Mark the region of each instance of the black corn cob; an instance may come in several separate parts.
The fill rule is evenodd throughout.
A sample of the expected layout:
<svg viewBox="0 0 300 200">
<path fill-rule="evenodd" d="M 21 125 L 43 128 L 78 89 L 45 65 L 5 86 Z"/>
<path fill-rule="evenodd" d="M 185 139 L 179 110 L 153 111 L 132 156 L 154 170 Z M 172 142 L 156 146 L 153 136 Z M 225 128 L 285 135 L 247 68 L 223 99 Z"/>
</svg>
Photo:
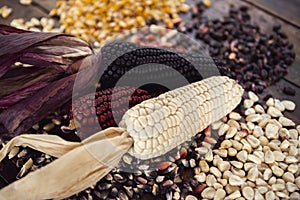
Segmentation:
<svg viewBox="0 0 300 200">
<path fill-rule="evenodd" d="M 117 127 L 117 126 L 123 115 L 128 109 L 137 104 L 145 100 L 156 96 L 155 94 L 151 94 L 145 90 L 127 86 L 121 86 L 123 87 L 118 87 L 100 90 L 93 94 L 88 94 L 84 96 L 80 97 L 74 101 L 73 100 L 72 109 L 70 113 L 70 119 L 75 121 L 78 134 L 81 139 L 89 136 L 89 134 L 93 134 L 101 130 L 105 129 L 109 127 Z"/>
<path fill-rule="evenodd" d="M 114 87 L 120 78 L 126 74 L 126 85 L 133 85 L 142 82 L 147 82 L 158 83 L 162 85 L 168 85 L 169 89 L 173 89 L 188 84 L 177 79 L 179 77 L 183 77 L 190 83 L 195 82 L 214 75 L 218 75 L 218 70 L 213 59 L 208 56 L 204 56 L 203 54 L 193 54 L 178 52 L 172 50 L 160 48 L 141 46 L 132 43 L 124 42 L 114 42 L 104 46 L 101 50 L 101 63 L 98 63 L 101 76 L 99 81 L 102 89 Z"/>
</svg>

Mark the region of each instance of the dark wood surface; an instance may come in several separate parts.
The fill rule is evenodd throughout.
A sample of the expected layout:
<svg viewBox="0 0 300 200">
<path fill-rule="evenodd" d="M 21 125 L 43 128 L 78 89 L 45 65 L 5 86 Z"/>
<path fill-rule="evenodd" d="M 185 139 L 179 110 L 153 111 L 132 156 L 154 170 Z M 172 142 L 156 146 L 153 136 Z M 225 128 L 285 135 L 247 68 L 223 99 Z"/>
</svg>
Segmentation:
<svg viewBox="0 0 300 200">
<path fill-rule="evenodd" d="M 245 0 L 246 2 L 255 6 L 264 11 L 281 19 L 287 23 L 291 24 L 299 28 L 300 28 L 300 10 L 299 12 L 300 5 L 300 1 L 298 0 Z"/>
<path fill-rule="evenodd" d="M 289 39 L 294 45 L 294 49 L 296 53 L 296 59 L 289 69 L 289 73 L 278 83 L 268 88 L 269 93 L 280 99 L 290 99 L 297 103 L 296 111 L 292 113 L 288 113 L 289 117 L 293 118 L 295 122 L 300 123 L 300 11 L 300 0 L 226 0 L 228 1 L 220 0 L 212 0 L 212 6 L 204 14 L 210 18 L 219 18 L 228 13 L 230 6 L 238 7 L 242 5 L 245 5 L 249 7 L 249 12 L 252 18 L 252 21 L 260 26 L 262 32 L 268 33 L 272 30 L 272 26 L 277 22 L 282 23 L 282 28 L 286 33 Z M 19 3 L 19 0 L 0 0 L 0 7 L 6 5 L 13 8 L 13 13 L 6 19 L 2 19 L 0 16 L 0 23 L 9 24 L 13 18 L 23 18 L 28 21 L 31 17 L 35 17 L 39 18 L 47 15 L 51 9 L 55 7 L 55 1 L 51 0 L 33 0 L 33 4 L 29 6 L 24 6 Z M 288 96 L 282 93 L 282 89 L 287 86 L 291 87 L 296 90 L 296 96 Z M 189 0 L 187 1 L 192 3 L 196 0 Z"/>
<path fill-rule="evenodd" d="M 37 5 L 32 5 L 28 6 L 22 5 L 19 3 L 19 0 L 0 0 L 0 7 L 7 5 L 8 7 L 13 8 L 13 10 L 11 14 L 8 18 L 4 19 L 0 17 L 0 23 L 3 24 L 7 24 L 9 25 L 12 20 L 18 18 L 22 18 L 26 20 L 30 20 L 33 17 L 40 18 L 48 15 L 48 13 L 43 10 Z"/>
<path fill-rule="evenodd" d="M 42 9 L 48 12 L 46 13 L 48 13 L 55 7 L 56 1 L 54 0 L 33 0 L 33 5 L 34 5 L 41 8 Z"/>
</svg>

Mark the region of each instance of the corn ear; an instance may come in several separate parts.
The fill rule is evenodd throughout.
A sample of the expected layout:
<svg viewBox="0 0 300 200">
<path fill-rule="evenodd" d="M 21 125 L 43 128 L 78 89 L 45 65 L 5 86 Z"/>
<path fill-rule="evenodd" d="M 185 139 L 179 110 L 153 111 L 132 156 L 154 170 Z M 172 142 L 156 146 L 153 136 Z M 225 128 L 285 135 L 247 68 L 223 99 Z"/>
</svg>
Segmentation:
<svg viewBox="0 0 300 200">
<path fill-rule="evenodd" d="M 125 112 L 128 110 L 128 106 L 131 107 L 154 96 L 148 92 L 148 91 L 128 86 L 122 86 L 117 87 L 96 91 L 98 92 L 85 95 L 73 101 L 72 108 L 70 114 L 71 124 L 70 129 L 74 123 L 77 130 L 77 134 L 81 139 L 86 138 L 92 134 L 101 130 L 103 130 L 109 127 L 117 127 L 117 125 L 120 121 Z"/>
<path fill-rule="evenodd" d="M 99 81 L 102 89 L 114 87 L 120 78 L 126 75 L 127 84 L 145 82 L 159 83 L 166 86 L 171 90 L 186 85 L 186 80 L 190 83 L 202 80 L 204 78 L 210 77 L 218 73 L 216 65 L 220 64 L 214 59 L 200 54 L 178 52 L 171 49 L 160 48 L 138 45 L 133 43 L 116 41 L 106 44 L 101 50 L 101 63 L 99 63 L 104 71 Z M 184 77 L 185 81 L 180 80 L 179 77 Z"/>
<path fill-rule="evenodd" d="M 133 107 L 124 114 L 119 126 L 125 129 L 134 140 L 134 144 L 130 151 L 136 158 L 145 159 L 156 157 L 166 153 L 170 150 L 184 142 L 189 140 L 197 133 L 204 129 L 213 122 L 218 120 L 233 110 L 241 100 L 243 89 L 235 81 L 223 76 L 215 76 L 203 80 L 171 91 L 154 98 L 145 101 Z"/>
</svg>

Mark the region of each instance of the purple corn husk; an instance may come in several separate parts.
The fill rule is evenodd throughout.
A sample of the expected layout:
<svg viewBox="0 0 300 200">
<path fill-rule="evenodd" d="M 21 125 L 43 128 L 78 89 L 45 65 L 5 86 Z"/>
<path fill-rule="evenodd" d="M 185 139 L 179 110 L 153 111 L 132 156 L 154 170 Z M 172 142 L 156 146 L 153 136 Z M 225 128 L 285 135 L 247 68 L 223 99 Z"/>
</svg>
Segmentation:
<svg viewBox="0 0 300 200">
<path fill-rule="evenodd" d="M 37 32 L 25 31 L 8 26 L 0 24 L 0 47 L 1 45 L 0 54 L 0 77 L 2 77 L 9 69 L 11 65 L 18 61 L 22 61 L 27 64 L 31 64 L 40 67 L 60 67 L 65 70 L 74 62 L 94 53 L 88 43 L 78 38 L 68 35 L 61 33 L 53 33 Z"/>
<path fill-rule="evenodd" d="M 0 134 L 8 133 L 12 135 L 16 135 L 26 131 L 37 122 L 62 105 L 71 100 L 73 85 L 82 60 L 86 57 L 93 54 L 93 51 L 87 42 L 69 35 L 61 33 L 51 33 L 27 31 L 0 24 L 0 89 Z M 11 67 L 16 62 L 20 62 L 32 65 L 31 67 L 15 66 Z M 96 74 L 87 73 L 93 76 Z"/>
<path fill-rule="evenodd" d="M 49 85 L 38 91 L 31 96 L 27 98 L 8 108 L 0 113 L 0 121 L 8 132 L 16 135 L 28 130 L 32 125 L 36 123 L 40 120 L 48 115 L 49 111 L 53 111 L 63 105 L 71 99 L 73 85 L 77 74 L 74 74 L 69 76 L 49 84 Z"/>
</svg>

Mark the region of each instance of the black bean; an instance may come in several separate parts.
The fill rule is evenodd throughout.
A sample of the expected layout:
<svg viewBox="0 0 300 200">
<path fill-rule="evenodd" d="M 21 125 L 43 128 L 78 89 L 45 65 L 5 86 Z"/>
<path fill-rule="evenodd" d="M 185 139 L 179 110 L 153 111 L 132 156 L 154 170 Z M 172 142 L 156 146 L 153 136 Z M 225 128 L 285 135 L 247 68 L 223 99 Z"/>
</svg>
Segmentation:
<svg viewBox="0 0 300 200">
<path fill-rule="evenodd" d="M 294 89 L 291 87 L 287 86 L 283 88 L 283 92 L 288 95 L 293 96 L 295 96 L 296 92 L 295 89 Z"/>
<path fill-rule="evenodd" d="M 281 29 L 281 23 L 277 22 L 278 23 L 275 23 L 273 27 L 273 31 L 277 32 L 277 31 Z"/>
</svg>

